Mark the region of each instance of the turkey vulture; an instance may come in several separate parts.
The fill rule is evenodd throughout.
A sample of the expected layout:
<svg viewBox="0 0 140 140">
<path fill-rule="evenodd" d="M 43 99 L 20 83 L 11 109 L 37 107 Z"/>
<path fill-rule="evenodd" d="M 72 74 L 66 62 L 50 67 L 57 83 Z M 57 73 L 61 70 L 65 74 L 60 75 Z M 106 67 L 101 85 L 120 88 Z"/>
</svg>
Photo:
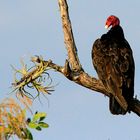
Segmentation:
<svg viewBox="0 0 140 140">
<path fill-rule="evenodd" d="M 120 26 L 120 22 L 119 18 L 113 15 L 112 15 L 108 17 L 106 22 L 105 27 L 108 28 L 111 26 L 111 28 L 107 33 L 102 35 L 101 38 L 98 39 L 94 42 L 92 50 L 92 61 L 99 78 L 102 82 L 102 83 L 107 90 L 110 95 L 109 100 L 109 107 L 112 114 L 117 114 L 115 115 L 121 114 L 123 115 L 130 111 L 129 104 L 133 98 L 134 92 L 134 74 L 135 66 L 132 51 L 129 44 L 125 38 L 124 35 L 122 27 Z"/>
</svg>

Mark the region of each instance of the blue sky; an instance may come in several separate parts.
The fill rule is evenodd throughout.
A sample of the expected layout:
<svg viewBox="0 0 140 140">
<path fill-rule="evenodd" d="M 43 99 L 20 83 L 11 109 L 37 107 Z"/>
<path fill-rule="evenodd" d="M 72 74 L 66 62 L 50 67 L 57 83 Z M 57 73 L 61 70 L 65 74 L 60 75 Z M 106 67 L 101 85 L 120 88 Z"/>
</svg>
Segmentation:
<svg viewBox="0 0 140 140">
<path fill-rule="evenodd" d="M 108 98 L 98 93 L 82 87 L 68 80 L 62 75 L 53 71 L 50 73 L 54 80 L 53 81 L 54 85 L 58 84 L 55 88 L 55 92 L 53 92 L 51 96 L 48 96 L 49 102 L 49 107 L 46 99 L 42 98 L 43 105 L 36 100 L 33 107 L 32 106 L 33 111 L 39 110 L 47 112 L 48 116 L 46 120 L 49 123 L 50 127 L 40 132 L 33 131 L 34 140 L 80 140 L 116 140 L 120 139 L 129 140 L 140 140 L 140 135 L 139 131 L 140 125 L 140 118 L 136 115 L 132 113 L 124 116 L 114 116 L 109 112 L 108 105 Z M 20 60 L 21 58 L 25 59 L 27 64 L 31 64 L 29 61 L 30 57 L 34 55 L 42 55 L 46 59 L 51 59 L 56 63 L 62 65 L 67 57 L 67 53 L 63 41 L 63 35 L 58 5 L 58 1 L 54 0 L 0 0 L 0 44 L 1 48 L 0 55 L 0 78 L 1 76 L 0 85 L 1 85 L 0 100 L 2 100 L 11 91 L 10 87 L 13 80 L 13 72 L 10 66 L 11 64 L 20 69 Z M 112 0 L 104 1 L 106 0 L 100 0 L 76 1 L 68 0 L 71 20 L 79 57 L 85 71 L 91 75 L 96 76 L 96 72 L 93 68 L 91 61 L 91 50 L 93 42 L 105 32 L 104 26 L 106 18 L 110 15 L 113 14 L 119 17 L 126 37 L 132 48 L 136 65 L 135 84 L 135 93 L 140 99 L 140 89 L 139 85 L 140 81 L 140 39 L 140 22 L 139 9 L 140 1 L 136 0 L 132 1 Z"/>
</svg>

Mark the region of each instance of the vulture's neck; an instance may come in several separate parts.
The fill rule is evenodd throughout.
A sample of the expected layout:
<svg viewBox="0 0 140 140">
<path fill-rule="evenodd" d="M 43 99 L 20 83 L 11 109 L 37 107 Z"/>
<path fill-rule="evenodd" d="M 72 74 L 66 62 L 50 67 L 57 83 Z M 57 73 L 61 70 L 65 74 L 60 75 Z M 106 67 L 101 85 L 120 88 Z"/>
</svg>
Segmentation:
<svg viewBox="0 0 140 140">
<path fill-rule="evenodd" d="M 119 40 L 124 40 L 124 35 L 122 27 L 119 25 L 116 26 L 111 28 L 106 34 L 102 35 L 101 40 L 103 40 L 110 39 L 108 40 L 112 39 Z"/>
</svg>

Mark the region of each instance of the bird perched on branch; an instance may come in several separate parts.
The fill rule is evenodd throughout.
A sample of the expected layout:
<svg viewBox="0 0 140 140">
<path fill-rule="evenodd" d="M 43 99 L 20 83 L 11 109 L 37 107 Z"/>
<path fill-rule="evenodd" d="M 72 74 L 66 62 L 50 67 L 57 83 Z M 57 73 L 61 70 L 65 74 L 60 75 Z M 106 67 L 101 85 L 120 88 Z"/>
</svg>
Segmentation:
<svg viewBox="0 0 140 140">
<path fill-rule="evenodd" d="M 111 27 L 111 28 L 107 33 L 102 35 L 101 38 L 98 39 L 94 42 L 92 50 L 92 58 L 93 64 L 97 72 L 99 78 L 102 82 L 104 86 L 110 94 L 109 105 L 111 113 L 114 114 L 118 115 L 119 114 L 123 114 L 123 115 L 130 111 L 129 105 L 132 99 L 133 99 L 134 91 L 134 74 L 135 68 L 133 56 L 132 51 L 129 44 L 125 38 L 124 35 L 122 27 L 120 26 L 120 22 L 119 18 L 113 15 L 112 15 L 107 18 L 107 20 L 105 26 L 107 28 Z"/>
</svg>

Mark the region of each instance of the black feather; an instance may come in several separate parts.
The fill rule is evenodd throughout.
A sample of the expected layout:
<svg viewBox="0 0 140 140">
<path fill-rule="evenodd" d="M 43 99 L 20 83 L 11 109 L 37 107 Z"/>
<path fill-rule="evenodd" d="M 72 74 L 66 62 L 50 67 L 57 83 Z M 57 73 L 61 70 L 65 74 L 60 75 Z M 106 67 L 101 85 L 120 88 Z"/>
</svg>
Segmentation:
<svg viewBox="0 0 140 140">
<path fill-rule="evenodd" d="M 132 99 L 133 99 L 134 91 L 134 71 L 135 69 L 133 56 L 132 51 L 129 44 L 125 38 L 124 35 L 122 27 L 118 25 L 109 30 L 107 34 L 102 35 L 101 38 L 96 40 L 93 45 L 92 54 L 92 58 L 93 64 L 96 70 L 100 80 L 101 80 L 103 84 L 110 94 L 110 110 L 112 114 L 126 114 L 126 112 L 130 111 L 129 108 L 129 104 Z"/>
</svg>

